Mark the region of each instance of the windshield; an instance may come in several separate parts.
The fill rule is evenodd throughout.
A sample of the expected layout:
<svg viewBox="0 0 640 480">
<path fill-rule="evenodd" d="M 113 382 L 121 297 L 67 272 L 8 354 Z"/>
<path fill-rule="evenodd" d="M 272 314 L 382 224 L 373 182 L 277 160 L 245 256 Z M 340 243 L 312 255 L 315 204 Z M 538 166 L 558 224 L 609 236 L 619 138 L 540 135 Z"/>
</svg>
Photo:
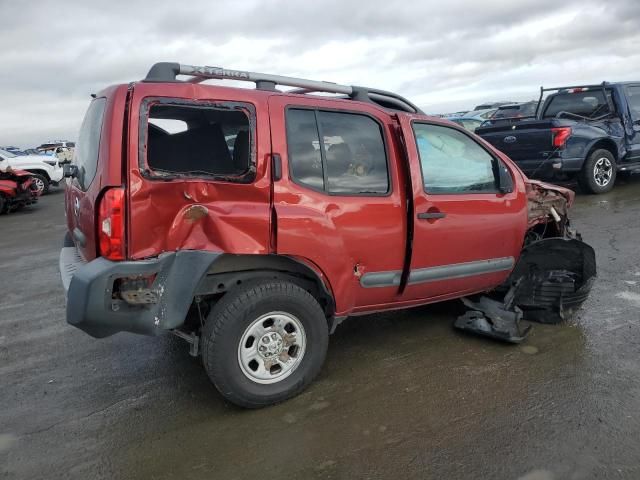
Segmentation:
<svg viewBox="0 0 640 480">
<path fill-rule="evenodd" d="M 8 151 L 0 149 L 0 155 L 4 157 L 5 158 L 13 158 L 18 156 Z"/>
</svg>

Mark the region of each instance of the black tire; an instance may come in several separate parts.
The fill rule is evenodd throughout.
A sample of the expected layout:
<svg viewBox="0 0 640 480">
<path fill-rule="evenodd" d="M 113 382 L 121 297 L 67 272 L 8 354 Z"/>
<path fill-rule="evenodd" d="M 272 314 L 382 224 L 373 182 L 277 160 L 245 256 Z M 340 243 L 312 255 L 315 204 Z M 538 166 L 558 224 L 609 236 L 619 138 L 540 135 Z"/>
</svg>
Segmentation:
<svg viewBox="0 0 640 480">
<path fill-rule="evenodd" d="M 617 174 L 615 158 L 610 151 L 603 149 L 597 149 L 591 153 L 585 162 L 578 178 L 580 185 L 587 193 L 598 194 L 609 192 L 614 186 Z M 606 170 L 608 174 L 602 173 Z"/>
<path fill-rule="evenodd" d="M 0 214 L 6 213 L 7 211 L 7 201 L 4 195 L 2 194 L 0 194 Z"/>
<path fill-rule="evenodd" d="M 43 185 L 41 194 L 43 195 L 49 192 L 50 186 L 49 180 L 44 176 L 40 174 L 34 173 L 31 174 L 32 178 L 37 181 L 42 182 L 42 186 Z"/>
<path fill-rule="evenodd" d="M 202 357 L 204 366 L 208 376 L 225 399 L 239 406 L 247 408 L 259 408 L 278 403 L 290 398 L 302 392 L 318 374 L 325 360 L 328 343 L 328 324 L 323 311 L 315 298 L 305 290 L 290 282 L 279 280 L 263 280 L 242 285 L 226 294 L 213 308 L 207 318 L 202 334 Z M 305 339 L 305 348 L 297 366 L 283 379 L 274 383 L 263 384 L 253 380 L 244 371 L 240 364 L 240 347 L 243 337 L 253 323 L 262 316 L 277 312 L 293 315 L 302 326 Z"/>
</svg>

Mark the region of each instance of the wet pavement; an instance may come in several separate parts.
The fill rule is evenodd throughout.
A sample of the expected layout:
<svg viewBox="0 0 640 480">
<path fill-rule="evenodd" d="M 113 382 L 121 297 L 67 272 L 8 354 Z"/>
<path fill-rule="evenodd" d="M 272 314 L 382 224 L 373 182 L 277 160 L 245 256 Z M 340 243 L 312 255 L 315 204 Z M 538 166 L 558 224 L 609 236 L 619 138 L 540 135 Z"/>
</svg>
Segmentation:
<svg viewBox="0 0 640 480">
<path fill-rule="evenodd" d="M 633 177 L 602 197 L 579 195 L 572 213 L 574 225 L 597 251 L 600 274 L 589 300 L 573 322 L 556 326 L 536 325 L 527 342 L 517 347 L 455 332 L 451 325 L 460 310 L 458 302 L 400 312 L 350 319 L 331 338 L 327 361 L 318 379 L 302 395 L 279 406 L 248 412 L 224 403 L 182 341 L 172 337 L 153 338 L 122 334 L 98 341 L 65 324 L 63 295 L 57 269 L 58 251 L 64 231 L 62 191 L 44 197 L 35 208 L 0 218 L 0 479 L 70 478 L 221 479 L 323 478 L 518 479 L 528 480 L 613 478 L 640 479 L 640 178 Z"/>
</svg>

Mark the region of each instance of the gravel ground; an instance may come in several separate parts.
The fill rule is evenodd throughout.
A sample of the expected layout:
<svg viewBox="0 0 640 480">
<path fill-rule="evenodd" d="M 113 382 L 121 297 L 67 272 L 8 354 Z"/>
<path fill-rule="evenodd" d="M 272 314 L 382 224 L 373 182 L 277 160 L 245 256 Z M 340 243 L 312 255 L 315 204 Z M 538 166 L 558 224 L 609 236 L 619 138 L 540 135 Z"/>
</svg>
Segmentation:
<svg viewBox="0 0 640 480">
<path fill-rule="evenodd" d="M 245 411 L 224 403 L 197 362 L 188 355 L 186 344 L 173 337 L 151 338 L 122 333 L 99 341 L 66 324 L 63 294 L 56 263 L 64 230 L 63 191 L 57 189 L 31 209 L 1 217 L 0 258 L 0 477 L 9 479 L 98 478 L 192 479 L 319 478 L 549 479 L 640 478 L 640 249 L 640 178 L 631 178 L 604 196 L 578 196 L 572 215 L 574 224 L 598 253 L 599 276 L 591 296 L 575 321 L 557 326 L 537 325 L 524 345 L 512 346 L 461 334 L 450 328 L 460 307 L 454 303 L 352 319 L 341 325 L 331 339 L 327 362 L 318 380 L 302 395 L 283 404 L 258 411 Z"/>
</svg>

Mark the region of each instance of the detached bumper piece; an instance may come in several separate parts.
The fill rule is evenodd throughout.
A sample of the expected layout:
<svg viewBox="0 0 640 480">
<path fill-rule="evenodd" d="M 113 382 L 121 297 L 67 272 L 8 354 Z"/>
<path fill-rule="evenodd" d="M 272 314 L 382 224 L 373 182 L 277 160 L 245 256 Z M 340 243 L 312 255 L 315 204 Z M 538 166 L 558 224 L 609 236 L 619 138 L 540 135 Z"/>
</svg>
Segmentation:
<svg viewBox="0 0 640 480">
<path fill-rule="evenodd" d="M 522 311 L 516 307 L 512 310 L 507 309 L 503 302 L 498 301 L 485 297 L 482 297 L 476 302 L 464 297 L 463 302 L 470 310 L 456 320 L 454 324 L 455 328 L 484 336 L 511 343 L 519 343 L 523 341 L 531 329 L 531 326 L 522 326 L 520 322 L 522 315 Z"/>
<path fill-rule="evenodd" d="M 588 296 L 596 277 L 596 264 L 595 253 L 592 247 L 576 239 L 549 238 L 532 243 L 524 248 L 516 265 L 505 284 L 498 290 L 506 293 L 502 299 L 482 297 L 476 302 L 463 298 L 464 303 L 470 310 L 456 320 L 454 327 L 470 332 L 513 343 L 520 343 L 530 331 L 530 327 L 521 327 L 520 320 L 551 324 L 556 324 L 571 317 Z"/>
</svg>

